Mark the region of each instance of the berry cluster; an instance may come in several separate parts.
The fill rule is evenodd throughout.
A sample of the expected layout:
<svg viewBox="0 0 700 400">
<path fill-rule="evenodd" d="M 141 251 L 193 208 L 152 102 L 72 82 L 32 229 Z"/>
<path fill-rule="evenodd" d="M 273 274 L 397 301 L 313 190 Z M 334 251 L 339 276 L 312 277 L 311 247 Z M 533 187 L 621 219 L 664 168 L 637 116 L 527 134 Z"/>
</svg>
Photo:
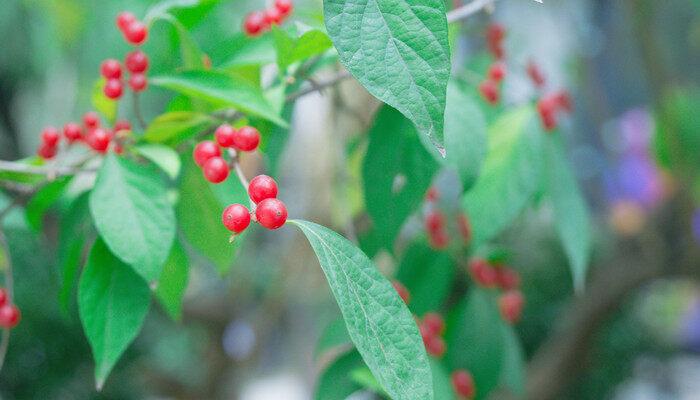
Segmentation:
<svg viewBox="0 0 700 400">
<path fill-rule="evenodd" d="M 466 370 L 461 369 L 454 371 L 451 375 L 451 382 L 456 395 L 461 400 L 470 400 L 475 397 L 476 391 L 474 381 L 472 375 Z"/>
<path fill-rule="evenodd" d="M 506 66 L 503 61 L 505 54 L 503 47 L 503 41 L 505 37 L 505 30 L 503 26 L 494 22 L 487 28 L 486 37 L 487 46 L 489 51 L 497 59 L 488 69 L 486 78 L 479 86 L 479 90 L 482 96 L 489 104 L 494 105 L 498 103 L 500 96 L 500 85 L 506 74 Z"/>
<path fill-rule="evenodd" d="M 557 127 L 557 113 L 563 111 L 570 112 L 573 110 L 573 106 L 571 98 L 567 91 L 563 90 L 543 96 L 537 103 L 537 108 L 541 121 L 546 131 L 551 131 Z"/>
<path fill-rule="evenodd" d="M 130 74 L 128 81 L 129 86 L 133 92 L 140 92 L 146 89 L 147 85 L 147 80 L 145 74 L 148 67 L 148 58 L 143 51 L 137 49 L 127 54 L 124 63 Z M 106 79 L 103 91 L 106 97 L 113 100 L 119 99 L 123 94 L 122 67 L 118 60 L 114 59 L 108 59 L 102 62 L 100 69 L 100 73 Z M 116 24 L 123 34 L 126 41 L 131 44 L 137 46 L 145 42 L 148 33 L 147 28 L 143 23 L 137 20 L 134 15 L 128 12 L 121 12 L 117 17 Z"/>
<path fill-rule="evenodd" d="M 257 129 L 250 126 L 245 126 L 239 129 L 236 129 L 226 123 L 217 128 L 214 135 L 216 142 L 208 140 L 198 143 L 194 149 L 194 160 L 196 164 L 202 168 L 205 178 L 212 183 L 220 183 L 224 181 L 228 178 L 230 169 L 228 164 L 222 156 L 221 148 L 227 148 L 234 151 L 249 152 L 256 150 L 260 142 L 260 135 Z"/>
<path fill-rule="evenodd" d="M 20 321 L 21 317 L 21 313 L 17 307 L 9 302 L 9 297 L 7 292 L 4 288 L 0 288 L 0 327 L 8 329 L 14 328 Z"/>
<path fill-rule="evenodd" d="M 419 321 L 419 330 L 421 334 L 427 353 L 435 357 L 442 357 L 446 350 L 446 345 L 442 336 L 445 330 L 445 324 L 441 315 L 433 312 L 429 312 L 424 315 L 422 320 Z"/>
<path fill-rule="evenodd" d="M 280 228 L 286 221 L 288 213 L 285 204 L 280 200 L 276 198 L 278 190 L 277 185 L 273 178 L 266 175 L 258 175 L 249 182 L 248 193 L 254 207 L 255 220 L 264 227 L 272 230 Z M 224 226 L 235 234 L 239 234 L 247 228 L 251 220 L 251 214 L 246 206 L 239 204 L 232 204 L 225 208 L 222 215 L 222 219 Z"/>
<path fill-rule="evenodd" d="M 448 233 L 445 215 L 438 208 L 439 192 L 435 187 L 431 187 L 425 197 L 427 205 L 427 210 L 424 217 L 424 224 L 430 245 L 435 249 L 443 249 L 447 248 L 450 242 L 450 237 Z M 457 227 L 464 244 L 469 244 L 472 235 L 471 228 L 468 218 L 464 213 L 460 213 L 457 217 Z"/>
<path fill-rule="evenodd" d="M 500 263 L 493 265 L 484 259 L 476 258 L 471 261 L 469 265 L 469 271 L 474 282 L 483 287 L 492 288 L 497 287 L 504 291 L 499 300 L 499 307 L 501 314 L 505 321 L 512 323 L 517 322 L 520 318 L 524 304 L 524 299 L 519 289 L 520 283 L 520 277 L 517 271 L 505 265 Z"/>
<path fill-rule="evenodd" d="M 505 57 L 505 52 L 503 46 L 503 41 L 505 38 L 505 28 L 501 25 L 497 23 L 493 23 L 488 26 L 486 33 L 486 38 L 487 46 L 489 51 L 496 59 L 501 60 Z"/>
<path fill-rule="evenodd" d="M 243 28 L 244 32 L 249 36 L 256 36 L 261 34 L 268 30 L 273 25 L 280 25 L 291 13 L 293 9 L 293 5 L 292 0 L 275 0 L 273 5 L 266 10 L 250 12 L 244 19 Z"/>
<path fill-rule="evenodd" d="M 109 149 L 110 143 L 113 143 L 113 151 L 118 154 L 122 154 L 124 140 L 131 130 L 131 125 L 128 121 L 124 120 L 117 121 L 111 129 L 101 127 L 100 119 L 97 113 L 91 111 L 85 114 L 82 119 L 82 125 L 72 122 L 66 123 L 63 128 L 63 136 L 69 146 L 75 143 L 84 143 L 96 152 L 104 154 Z M 46 160 L 54 158 L 58 152 L 61 136 L 56 128 L 50 126 L 43 129 L 41 136 L 41 143 L 38 149 L 37 154 L 42 158 Z"/>
</svg>

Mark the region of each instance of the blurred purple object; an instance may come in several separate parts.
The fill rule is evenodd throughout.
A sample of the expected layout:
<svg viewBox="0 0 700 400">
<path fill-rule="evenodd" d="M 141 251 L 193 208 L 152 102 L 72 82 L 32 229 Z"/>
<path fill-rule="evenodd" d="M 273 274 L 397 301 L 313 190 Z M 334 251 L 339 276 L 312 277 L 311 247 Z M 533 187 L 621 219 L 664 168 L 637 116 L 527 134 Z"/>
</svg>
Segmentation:
<svg viewBox="0 0 700 400">
<path fill-rule="evenodd" d="M 644 155 L 648 154 L 648 148 L 652 133 L 652 119 L 647 110 L 640 108 L 626 111 L 619 119 L 619 127 L 624 143 L 624 150 L 627 154 L 632 152 L 637 154 Z"/>
<path fill-rule="evenodd" d="M 691 223 L 692 233 L 697 243 L 700 244 L 700 208 L 699 208 L 694 211 L 694 212 L 691 219 Z"/>
<path fill-rule="evenodd" d="M 681 345 L 688 350 L 695 352 L 700 353 L 700 299 L 696 299 L 694 303 L 689 308 L 684 318 L 681 333 Z"/>
</svg>

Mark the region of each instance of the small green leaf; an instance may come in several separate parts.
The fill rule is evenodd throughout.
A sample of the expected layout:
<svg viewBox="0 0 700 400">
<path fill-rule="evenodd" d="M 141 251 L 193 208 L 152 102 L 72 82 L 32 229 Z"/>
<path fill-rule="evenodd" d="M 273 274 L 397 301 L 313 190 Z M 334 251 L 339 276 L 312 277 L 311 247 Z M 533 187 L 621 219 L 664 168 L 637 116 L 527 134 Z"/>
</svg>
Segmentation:
<svg viewBox="0 0 700 400">
<path fill-rule="evenodd" d="M 102 387 L 108 375 L 122 354 L 137 335 L 147 314 L 150 302 L 150 296 L 147 284 L 126 265 L 113 255 L 102 241 L 98 240 L 93 246 L 85 269 L 80 280 L 78 295 L 79 312 L 83 327 L 91 347 L 96 365 L 95 376 L 98 390 Z"/>
<path fill-rule="evenodd" d="M 61 196 L 73 177 L 61 177 L 43 186 L 35 193 L 27 204 L 25 209 L 27 216 L 27 220 L 32 228 L 37 232 L 42 230 L 43 218 L 45 214 L 55 203 Z"/>
<path fill-rule="evenodd" d="M 158 279 L 171 248 L 176 231 L 174 209 L 167 197 L 167 191 L 158 173 L 151 168 L 110 154 L 105 158 L 96 180 L 95 186 L 90 196 L 90 208 L 96 228 L 112 252 L 135 269 L 143 278 L 150 282 Z"/>
<path fill-rule="evenodd" d="M 305 221 L 294 220 L 289 222 L 299 227 L 306 236 L 317 256 L 345 320 L 349 335 L 369 368 L 387 393 L 395 400 L 422 399 L 431 400 L 433 396 L 432 381 L 428 360 L 422 340 L 412 315 L 391 284 L 377 269 L 367 256 L 346 239 L 325 227 Z"/>
<path fill-rule="evenodd" d="M 61 270 L 59 297 L 59 303 L 61 311 L 66 318 L 69 314 L 73 293 L 79 276 L 78 272 L 82 261 L 83 251 L 87 248 L 88 236 L 94 232 L 91 221 L 89 206 L 89 193 L 85 192 L 71 202 L 59 219 L 59 234 L 62 239 L 58 241 L 58 260 Z"/>
<path fill-rule="evenodd" d="M 409 307 L 416 315 L 421 316 L 427 312 L 439 310 L 449 293 L 455 274 L 455 270 L 452 259 L 447 253 L 435 251 L 426 244 L 425 239 L 421 238 L 408 247 L 402 257 L 396 277 L 409 291 L 411 295 Z"/>
<path fill-rule="evenodd" d="M 182 312 L 182 301 L 188 281 L 188 262 L 186 254 L 177 241 L 173 246 L 170 256 L 166 262 L 157 287 L 155 294 L 171 318 L 177 321 L 181 320 Z"/>
<path fill-rule="evenodd" d="M 171 179 L 176 179 L 179 174 L 181 166 L 181 162 L 178 153 L 171 148 L 163 145 L 155 144 L 144 144 L 136 147 L 134 150 L 152 162 L 165 172 Z"/>
<path fill-rule="evenodd" d="M 518 337 L 514 329 L 509 325 L 503 324 L 503 341 L 504 353 L 503 362 L 500 380 L 500 385 L 504 387 L 519 398 L 524 395 L 525 387 L 525 358 L 523 350 Z"/>
<path fill-rule="evenodd" d="M 160 20 L 168 23 L 176 30 L 180 46 L 180 50 L 184 69 L 199 69 L 204 67 L 203 54 L 198 45 L 191 36 L 187 28 L 174 17 L 166 12 L 162 12 L 153 16 L 153 21 L 157 21 Z"/>
<path fill-rule="evenodd" d="M 223 64 L 223 68 L 253 66 L 259 66 L 274 63 L 276 59 L 276 55 L 272 33 L 267 33 L 257 37 L 250 37 L 242 33 L 239 33 L 229 40 L 222 43 L 216 50 L 222 53 L 226 60 Z"/>
<path fill-rule="evenodd" d="M 351 346 L 351 340 L 344 321 L 342 318 L 338 318 L 327 325 L 323 331 L 316 345 L 315 358 L 318 358 L 328 352 L 328 351 L 347 346 Z"/>
<path fill-rule="evenodd" d="M 118 108 L 118 102 L 106 97 L 103 90 L 106 83 L 106 79 L 102 78 L 94 83 L 92 94 L 92 103 L 95 110 L 96 110 L 104 116 L 110 124 L 114 123 L 116 119 Z"/>
<path fill-rule="evenodd" d="M 591 247 L 591 239 L 590 218 L 588 210 L 573 173 L 572 168 L 565 156 L 564 148 L 558 136 L 546 137 L 546 194 L 551 202 L 554 210 L 554 220 L 557 232 L 567 255 L 569 259 L 574 286 L 578 291 L 583 290 L 589 259 Z"/>
<path fill-rule="evenodd" d="M 364 366 L 361 356 L 357 351 L 353 350 L 344 354 L 339 357 L 329 366 L 322 373 L 318 380 L 314 398 L 316 400 L 334 400 L 345 399 L 354 393 L 362 389 L 362 387 L 350 377 L 350 373 L 357 368 Z"/>
<path fill-rule="evenodd" d="M 286 122 L 282 120 L 265 98 L 261 90 L 246 80 L 235 75 L 212 71 L 201 71 L 197 70 L 156 77 L 150 79 L 153 85 L 164 87 L 189 96 L 206 101 L 219 106 L 230 106 L 252 115 L 266 119 L 281 126 L 287 126 Z"/>
<path fill-rule="evenodd" d="M 207 115 L 194 112 L 184 111 L 176 111 L 163 114 L 155 118 L 148 127 L 144 135 L 144 139 L 149 142 L 160 143 L 177 143 L 188 139 L 215 123 L 215 120 Z"/>
<path fill-rule="evenodd" d="M 433 380 L 434 394 L 434 400 L 455 400 L 454 389 L 453 389 L 450 376 L 446 369 L 438 360 L 431 358 L 430 362 Z"/>
<path fill-rule="evenodd" d="M 442 148 L 446 89 L 451 67 L 445 4 L 444 0 L 324 0 L 324 9 L 326 28 L 339 54 L 340 61 L 371 94 L 398 110 L 412 121 L 421 133 L 428 135 L 438 148 Z"/>
<path fill-rule="evenodd" d="M 277 55 L 277 63 L 283 72 L 287 67 L 296 62 L 305 60 L 311 57 L 322 53 L 332 47 L 332 42 L 326 33 L 317 29 L 311 29 L 296 37 L 277 27 L 273 27 L 272 31 Z"/>
<path fill-rule="evenodd" d="M 383 389 L 370 370 L 365 366 L 351 370 L 350 375 L 351 379 L 364 388 L 372 392 L 382 395 L 387 396 Z"/>
</svg>

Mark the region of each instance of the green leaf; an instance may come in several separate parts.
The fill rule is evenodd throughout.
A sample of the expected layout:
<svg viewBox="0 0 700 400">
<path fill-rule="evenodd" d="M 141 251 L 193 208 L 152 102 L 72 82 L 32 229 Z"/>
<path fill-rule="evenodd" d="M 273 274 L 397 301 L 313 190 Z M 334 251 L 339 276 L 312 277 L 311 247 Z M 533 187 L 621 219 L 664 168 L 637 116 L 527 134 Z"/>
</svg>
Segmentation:
<svg viewBox="0 0 700 400">
<path fill-rule="evenodd" d="M 176 111 L 163 114 L 155 118 L 150 124 L 146 130 L 144 137 L 146 141 L 158 143 L 177 143 L 190 138 L 215 123 L 215 120 L 207 115 L 194 112 L 184 111 Z"/>
<path fill-rule="evenodd" d="M 172 319 L 179 321 L 182 316 L 182 302 L 188 282 L 188 262 L 186 254 L 177 241 L 173 246 L 170 256 L 166 262 L 155 292 L 156 296 Z"/>
<path fill-rule="evenodd" d="M 430 362 L 433 380 L 434 394 L 434 400 L 455 400 L 454 391 L 451 382 L 451 378 L 445 367 L 437 360 L 431 357 Z"/>
<path fill-rule="evenodd" d="M 315 353 L 315 358 L 318 358 L 331 350 L 351 345 L 351 339 L 347 331 L 344 320 L 341 317 L 330 322 L 323 331 L 317 343 Z"/>
<path fill-rule="evenodd" d="M 516 333 L 510 325 L 503 324 L 503 343 L 504 349 L 503 362 L 500 380 L 500 385 L 504 387 L 519 398 L 524 395 L 525 387 L 525 359 L 524 352 Z"/>
<path fill-rule="evenodd" d="M 541 188 L 543 161 L 542 141 L 545 135 L 531 107 L 524 107 L 503 115 L 489 128 L 489 150 L 480 175 L 474 186 L 463 196 L 463 205 L 470 219 L 474 235 L 472 243 L 475 247 L 497 235 L 515 219 Z"/>
<path fill-rule="evenodd" d="M 429 136 L 438 148 L 442 148 L 446 90 L 451 68 L 445 5 L 444 0 L 324 0 L 325 23 L 329 34 L 339 54 L 340 61 L 371 94 L 400 111 L 416 125 L 419 131 Z"/>
<path fill-rule="evenodd" d="M 88 235 L 93 233 L 90 215 L 89 204 L 89 193 L 85 192 L 70 203 L 66 210 L 61 216 L 59 222 L 59 234 L 62 239 L 58 241 L 58 261 L 61 271 L 59 295 L 59 303 L 61 311 L 66 318 L 69 314 L 73 292 L 78 279 L 78 272 L 82 261 L 83 253 L 87 246 L 86 245 Z"/>
<path fill-rule="evenodd" d="M 471 372 L 478 386 L 477 399 L 487 399 L 489 393 L 499 382 L 504 355 L 502 330 L 504 324 L 500 317 L 496 299 L 497 292 L 479 288 L 475 288 L 470 290 L 467 296 L 453 311 L 449 317 L 445 336 L 448 350 L 446 358 L 451 370 L 460 369 L 466 369 Z"/>
<path fill-rule="evenodd" d="M 396 277 L 409 291 L 411 295 L 409 307 L 416 315 L 421 316 L 426 312 L 439 310 L 449 293 L 455 274 L 455 269 L 451 257 L 445 252 L 435 251 L 426 244 L 425 240 L 421 238 L 408 247 L 402 257 Z"/>
<path fill-rule="evenodd" d="M 242 33 L 239 33 L 227 41 L 223 42 L 217 50 L 225 55 L 226 60 L 223 64 L 223 68 L 251 66 L 259 66 L 274 63 L 276 59 L 276 53 L 272 34 L 267 33 L 257 37 L 250 37 Z"/>
<path fill-rule="evenodd" d="M 369 368 L 387 393 L 395 400 L 412 399 L 432 399 L 432 381 L 426 352 L 416 324 L 410 312 L 391 284 L 377 269 L 367 256 L 346 239 L 325 227 L 305 221 L 294 220 L 289 222 L 299 227 L 306 236 L 315 252 L 344 318 L 351 338 Z"/>
<path fill-rule="evenodd" d="M 565 156 L 564 148 L 558 135 L 546 138 L 546 194 L 553 205 L 555 226 L 564 249 L 569 259 L 574 286 L 578 291 L 583 290 L 589 259 L 591 247 L 591 237 L 590 218 L 588 210 L 573 173 L 572 168 Z"/>
<path fill-rule="evenodd" d="M 369 145 L 364 159 L 362 171 L 365 200 L 367 211 L 372 220 L 378 246 L 391 250 L 394 240 L 407 218 L 419 207 L 437 169 L 438 165 L 422 145 L 413 125 L 397 111 L 387 106 L 380 110 L 369 133 Z M 373 255 L 375 249 L 369 249 L 369 255 Z"/>
<path fill-rule="evenodd" d="M 350 375 L 351 379 L 364 388 L 372 392 L 382 395 L 387 396 L 383 389 L 370 370 L 365 366 L 351 370 Z"/>
<path fill-rule="evenodd" d="M 136 152 L 140 154 L 152 162 L 165 172 L 171 179 L 176 179 L 179 174 L 181 166 L 179 155 L 176 151 L 169 147 L 157 144 L 145 144 L 135 147 Z"/>
<path fill-rule="evenodd" d="M 277 27 L 273 27 L 272 31 L 273 35 L 275 48 L 277 52 L 277 62 L 281 71 L 285 71 L 287 67 L 296 62 L 305 60 L 311 57 L 322 53 L 332 47 L 332 42 L 326 33 L 317 29 L 311 29 L 296 37 Z"/>
<path fill-rule="evenodd" d="M 148 282 L 157 280 L 168 257 L 176 231 L 174 209 L 167 197 L 167 191 L 158 173 L 153 169 L 116 156 L 110 153 L 105 158 L 96 180 L 94 188 L 90 196 L 90 209 L 98 232 L 115 255 L 130 265 Z"/>
<path fill-rule="evenodd" d="M 164 87 L 189 96 L 206 101 L 219 106 L 230 106 L 252 115 L 266 119 L 281 126 L 287 126 L 274 109 L 267 101 L 259 87 L 253 85 L 248 81 L 232 74 L 230 75 L 213 71 L 201 71 L 197 70 L 156 77 L 150 79 L 153 85 Z"/>
<path fill-rule="evenodd" d="M 125 350 L 138 334 L 149 308 L 150 296 L 147 284 L 126 265 L 113 255 L 102 241 L 98 240 L 92 248 L 86 267 L 80 280 L 78 295 L 79 312 L 83 327 L 91 347 L 96 365 L 95 376 L 98 390 L 102 387 L 112 368 Z"/>
<path fill-rule="evenodd" d="M 102 114 L 111 125 L 115 122 L 117 116 L 118 106 L 118 102 L 106 97 L 103 91 L 106 81 L 104 78 L 100 78 L 93 86 L 92 97 L 92 104 L 95 110 Z"/>
<path fill-rule="evenodd" d="M 364 366 L 361 356 L 357 351 L 353 350 L 339 357 L 328 367 L 323 372 L 319 378 L 314 396 L 315 400 L 334 400 L 345 399 L 354 393 L 362 389 L 362 387 L 350 377 L 350 373 L 357 368 Z"/>
<path fill-rule="evenodd" d="M 61 177 L 41 187 L 32 197 L 27 204 L 25 209 L 27 216 L 27 220 L 32 228 L 37 232 L 42 230 L 43 218 L 45 214 L 55 203 L 61 196 L 73 177 Z"/>
<path fill-rule="evenodd" d="M 154 15 L 154 21 L 160 20 L 168 23 L 176 30 L 180 46 L 180 50 L 184 69 L 199 69 L 204 67 L 203 57 L 203 53 L 188 31 L 187 28 L 174 17 L 166 12 L 161 12 L 160 14 Z"/>
</svg>

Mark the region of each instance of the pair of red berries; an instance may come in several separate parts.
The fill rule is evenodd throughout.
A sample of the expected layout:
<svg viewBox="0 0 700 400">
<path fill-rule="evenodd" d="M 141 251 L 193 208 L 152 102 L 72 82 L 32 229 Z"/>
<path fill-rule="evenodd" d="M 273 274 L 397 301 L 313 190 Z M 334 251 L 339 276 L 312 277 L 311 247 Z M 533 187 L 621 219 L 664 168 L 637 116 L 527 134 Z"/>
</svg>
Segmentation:
<svg viewBox="0 0 700 400">
<path fill-rule="evenodd" d="M 229 166 L 222 156 L 221 147 L 247 152 L 256 150 L 260 141 L 260 135 L 257 129 L 250 126 L 245 126 L 239 129 L 235 129 L 229 125 L 225 124 L 218 127 L 215 133 L 216 142 L 208 140 L 200 142 L 195 146 L 193 155 L 195 163 L 202 168 L 205 179 L 213 183 L 220 183 L 224 181 L 228 178 L 230 170 Z"/>
<path fill-rule="evenodd" d="M 497 23 L 493 23 L 488 26 L 486 34 L 486 38 L 487 46 L 488 50 L 492 53 L 495 58 L 500 60 L 504 58 L 505 52 L 503 46 L 503 41 L 505 37 L 505 30 L 503 26 Z"/>
<path fill-rule="evenodd" d="M 148 34 L 148 30 L 145 24 L 137 19 L 133 14 L 127 11 L 124 11 L 117 15 L 116 22 L 117 26 L 122 33 L 127 42 L 133 45 L 141 45 L 146 41 Z"/>
<path fill-rule="evenodd" d="M 446 350 L 446 345 L 442 336 L 445 330 L 445 322 L 441 315 L 433 312 L 429 312 L 424 315 L 422 320 L 419 321 L 419 330 L 421 334 L 427 353 L 435 357 L 442 357 Z"/>
<path fill-rule="evenodd" d="M 41 158 L 45 159 L 49 159 L 54 158 L 58 151 L 58 147 L 60 139 L 60 135 L 58 131 L 53 127 L 49 126 L 44 129 L 41 134 L 41 143 L 37 151 L 37 153 Z"/>
<path fill-rule="evenodd" d="M 430 246 L 435 249 L 444 249 L 449 245 L 450 239 L 446 226 L 446 220 L 444 215 L 440 210 L 436 209 L 439 196 L 437 189 L 432 187 L 426 195 L 426 199 L 431 209 L 426 213 L 424 221 L 425 228 L 427 233 Z M 464 243 L 468 244 L 471 240 L 472 233 L 471 226 L 467 217 L 464 213 L 460 213 L 457 218 L 457 227 Z"/>
<path fill-rule="evenodd" d="M 4 288 L 0 288 L 0 327 L 4 328 L 9 329 L 13 328 L 20 322 L 21 316 L 20 310 L 13 304 L 9 303 L 9 297 L 7 292 Z"/>
<path fill-rule="evenodd" d="M 573 109 L 573 104 L 570 96 L 568 92 L 563 90 L 542 97 L 537 104 L 537 109 L 544 128 L 546 131 L 551 131 L 557 127 L 557 113 L 561 111 L 571 112 Z"/>
<path fill-rule="evenodd" d="M 145 73 L 148 67 L 148 57 L 142 50 L 136 50 L 126 54 L 125 63 L 126 68 L 130 73 L 128 84 L 132 91 L 136 92 L 140 92 L 146 89 L 147 85 L 147 80 Z M 118 60 L 114 59 L 106 59 L 101 65 L 100 69 L 101 75 L 107 80 L 103 89 L 105 96 L 113 100 L 119 99 L 123 93 L 122 72 L 122 67 Z"/>
<path fill-rule="evenodd" d="M 493 105 L 499 102 L 500 94 L 499 86 L 506 74 L 506 65 L 501 61 L 497 61 L 490 66 L 487 73 L 487 78 L 479 86 L 479 90 L 484 98 L 488 103 Z"/>
<path fill-rule="evenodd" d="M 252 203 L 256 204 L 254 212 L 257 222 L 264 227 L 272 230 L 280 228 L 286 221 L 288 213 L 285 205 L 281 200 L 277 199 L 278 188 L 274 179 L 266 175 L 258 175 L 249 182 L 248 193 Z M 241 204 L 232 204 L 225 208 L 222 215 L 222 221 L 225 227 L 235 234 L 239 234 L 245 230 L 249 225 L 251 221 L 251 217 L 249 209 Z"/>
<path fill-rule="evenodd" d="M 249 36 L 256 36 L 261 34 L 268 30 L 273 25 L 279 25 L 290 15 L 293 9 L 293 5 L 292 0 L 275 0 L 273 6 L 263 11 L 256 11 L 252 12 L 245 17 L 243 25 L 244 32 Z"/>
<path fill-rule="evenodd" d="M 524 305 L 524 298 L 520 290 L 514 289 L 507 291 L 500 296 L 498 301 L 499 305 L 499 309 L 502 317 L 507 323 L 513 324 L 519 321 L 521 316 Z"/>
<path fill-rule="evenodd" d="M 455 393 L 460 400 L 470 400 L 474 398 L 476 393 L 476 390 L 473 377 L 467 370 L 455 370 L 451 375 L 451 382 Z"/>
<path fill-rule="evenodd" d="M 503 290 L 511 290 L 520 287 L 520 277 L 517 271 L 505 265 L 501 265 L 493 266 L 486 260 L 480 258 L 476 258 L 471 261 L 469 265 L 469 271 L 472 278 L 479 286 L 490 288 L 497 287 Z"/>
</svg>

